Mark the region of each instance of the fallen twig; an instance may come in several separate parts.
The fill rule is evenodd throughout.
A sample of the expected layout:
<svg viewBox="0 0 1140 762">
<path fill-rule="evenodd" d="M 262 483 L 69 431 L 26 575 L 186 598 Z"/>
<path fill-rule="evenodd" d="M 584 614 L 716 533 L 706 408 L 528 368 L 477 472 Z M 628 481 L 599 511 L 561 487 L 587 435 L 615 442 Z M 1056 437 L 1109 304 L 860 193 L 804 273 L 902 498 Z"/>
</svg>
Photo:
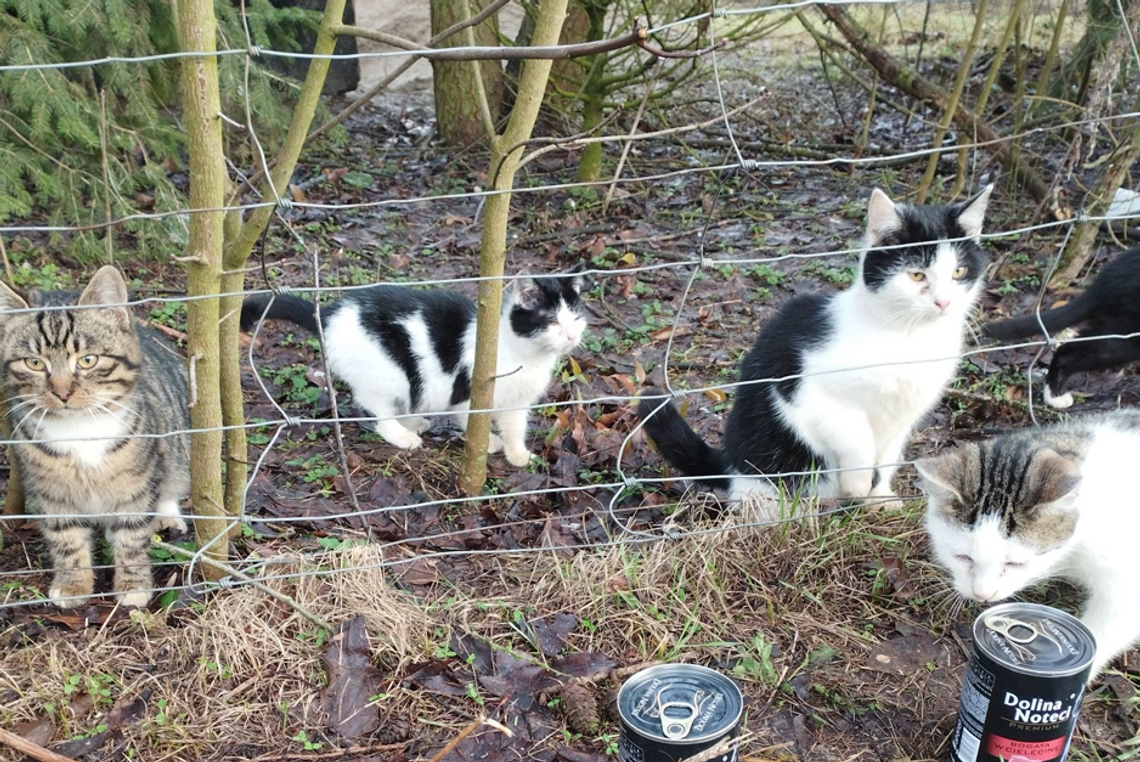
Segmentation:
<svg viewBox="0 0 1140 762">
<path fill-rule="evenodd" d="M 74 758 L 64 756 L 41 746 L 7 730 L 0 728 L 0 742 L 5 744 L 18 751 L 42 762 L 77 762 Z"/>
</svg>

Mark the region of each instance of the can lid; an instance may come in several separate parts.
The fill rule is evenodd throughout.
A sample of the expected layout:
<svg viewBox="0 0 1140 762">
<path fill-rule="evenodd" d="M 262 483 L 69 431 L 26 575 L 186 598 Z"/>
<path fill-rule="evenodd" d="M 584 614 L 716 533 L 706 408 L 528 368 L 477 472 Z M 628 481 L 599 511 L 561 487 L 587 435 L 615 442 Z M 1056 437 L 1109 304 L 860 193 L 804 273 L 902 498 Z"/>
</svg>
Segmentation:
<svg viewBox="0 0 1140 762">
<path fill-rule="evenodd" d="M 974 621 L 973 632 L 976 647 L 994 661 L 1017 672 L 1034 675 L 1051 676 L 1064 676 L 1077 674 L 1089 668 L 1096 650 L 1095 640 L 1086 626 L 1069 614 L 1041 604 L 1014 602 L 991 607 L 985 611 Z"/>
<path fill-rule="evenodd" d="M 717 671 L 696 665 L 674 664 L 650 667 L 635 674 L 622 685 L 617 698 L 618 712 L 624 723 L 642 736 L 674 744 L 694 744 L 717 738 L 736 727 L 743 713 L 743 696 L 738 686 L 730 679 Z"/>
</svg>

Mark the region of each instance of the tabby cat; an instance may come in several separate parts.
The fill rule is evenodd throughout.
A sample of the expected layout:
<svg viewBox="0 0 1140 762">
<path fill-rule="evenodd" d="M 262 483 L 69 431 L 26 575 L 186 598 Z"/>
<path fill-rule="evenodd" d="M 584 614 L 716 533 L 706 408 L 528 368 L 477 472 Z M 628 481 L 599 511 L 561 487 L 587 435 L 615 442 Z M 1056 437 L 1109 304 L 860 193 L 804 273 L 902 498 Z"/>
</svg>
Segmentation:
<svg viewBox="0 0 1140 762">
<path fill-rule="evenodd" d="M 179 505 L 189 492 L 188 435 L 133 437 L 183 431 L 188 428 L 188 379 L 184 363 L 154 333 L 140 329 L 127 307 L 120 306 L 128 300 L 126 285 L 118 270 L 106 265 L 95 274 L 74 305 L 94 308 L 7 312 L 29 308 L 25 300 L 0 282 L 0 360 L 13 443 L 9 451 L 18 463 L 29 508 L 42 515 L 38 522 L 56 572 L 48 594 L 51 601 L 61 607 L 81 606 L 94 590 L 92 545 L 96 529 L 103 533 L 115 556 L 114 590 L 122 605 L 143 606 L 149 601 L 152 578 L 148 549 L 153 532 L 163 528 L 185 530 Z M 55 294 L 47 294 L 37 307 L 70 302 Z"/>
<path fill-rule="evenodd" d="M 1081 619 L 1093 633 L 1097 647 L 1090 680 L 1118 655 L 1140 641 L 1140 611 L 1136 598 L 1136 559 L 1140 525 L 1140 492 L 1131 476 L 1140 461 L 1140 411 L 1123 411 L 1048 427 L 1016 431 L 979 444 L 966 444 L 939 456 L 915 463 L 924 489 L 929 497 L 926 524 L 934 556 L 953 576 L 954 587 L 962 596 L 988 603 L 1009 598 L 1033 584 L 1053 578 L 1068 579 L 1089 593 Z"/>
</svg>

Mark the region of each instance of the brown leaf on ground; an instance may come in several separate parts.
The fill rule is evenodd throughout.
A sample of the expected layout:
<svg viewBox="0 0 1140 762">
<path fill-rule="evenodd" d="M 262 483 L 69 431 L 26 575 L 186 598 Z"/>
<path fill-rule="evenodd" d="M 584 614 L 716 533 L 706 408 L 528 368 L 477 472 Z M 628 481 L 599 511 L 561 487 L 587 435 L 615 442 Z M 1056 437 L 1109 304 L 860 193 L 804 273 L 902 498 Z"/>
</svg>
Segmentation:
<svg viewBox="0 0 1140 762">
<path fill-rule="evenodd" d="M 30 720 L 19 724 L 12 730 L 15 734 L 31 742 L 43 747 L 47 746 L 55 732 L 55 721 L 49 716 L 36 720 Z"/>
<path fill-rule="evenodd" d="M 403 582 L 410 585 L 423 586 L 433 584 L 442 578 L 437 568 L 430 560 L 418 558 L 409 563 L 396 567 L 398 575 Z"/>
<path fill-rule="evenodd" d="M 322 707 L 327 714 L 329 727 L 341 738 L 352 739 L 372 733 L 379 728 L 379 717 L 375 706 L 370 703 L 371 697 L 380 691 L 380 673 L 371 664 L 370 651 L 364 617 L 358 615 L 343 625 L 333 637 L 329 647 L 322 659 L 328 680 L 328 686 L 322 693 Z"/>
</svg>

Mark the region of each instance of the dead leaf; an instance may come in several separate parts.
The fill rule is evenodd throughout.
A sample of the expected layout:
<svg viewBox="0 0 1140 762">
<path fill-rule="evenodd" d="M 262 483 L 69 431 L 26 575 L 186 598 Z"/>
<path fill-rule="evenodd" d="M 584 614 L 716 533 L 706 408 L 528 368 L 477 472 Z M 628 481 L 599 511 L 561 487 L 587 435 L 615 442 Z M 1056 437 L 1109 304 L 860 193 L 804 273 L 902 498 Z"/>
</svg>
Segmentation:
<svg viewBox="0 0 1140 762">
<path fill-rule="evenodd" d="M 891 588 L 891 593 L 894 598 L 904 601 L 908 600 L 916 595 L 910 583 L 908 573 L 902 561 L 896 557 L 883 557 L 881 562 L 886 578 Z"/>
<path fill-rule="evenodd" d="M 639 360 L 635 360 L 634 369 L 634 375 L 639 385 L 644 385 L 647 375 L 647 373 Z"/>
<path fill-rule="evenodd" d="M 723 402 L 727 400 L 727 395 L 724 390 L 717 388 L 704 390 L 704 395 L 715 402 Z"/>
<path fill-rule="evenodd" d="M 563 657 L 551 663 L 551 668 L 562 674 L 589 681 L 598 681 L 608 677 L 616 665 L 615 661 L 606 655 L 598 652 L 578 652 Z"/>
<path fill-rule="evenodd" d="M 349 167 L 339 167 L 326 172 L 329 181 L 333 183 L 339 183 L 341 180 L 349 171 Z"/>
<path fill-rule="evenodd" d="M 437 582 L 442 578 L 436 566 L 429 560 L 422 558 L 418 558 L 409 563 L 401 566 L 398 573 L 401 580 L 407 584 L 423 586 Z"/>
<path fill-rule="evenodd" d="M 298 185 L 290 184 L 288 187 L 293 201 L 297 203 L 305 203 L 308 199 L 307 194 L 304 189 Z"/>
<path fill-rule="evenodd" d="M 667 341 L 672 334 L 676 339 L 694 333 L 690 327 L 681 325 L 676 327 L 675 332 L 672 327 L 664 327 L 650 333 L 649 335 L 652 340 L 656 342 Z"/>
<path fill-rule="evenodd" d="M 379 716 L 375 706 L 371 704 L 371 697 L 380 691 L 379 671 L 371 664 L 370 651 L 364 617 L 359 615 L 343 624 L 333 637 L 328 649 L 322 658 L 328 681 L 322 697 L 322 708 L 327 712 L 329 728 L 342 738 L 351 739 L 370 734 L 379 728 Z"/>
<path fill-rule="evenodd" d="M 579 624 L 578 618 L 568 614 L 560 613 L 555 615 L 549 624 L 543 619 L 536 619 L 529 622 L 533 637 L 532 641 L 544 655 L 550 658 L 556 657 L 563 648 L 567 638 Z"/>
<path fill-rule="evenodd" d="M 29 741 L 42 747 L 46 747 L 53 737 L 55 730 L 55 721 L 48 716 L 37 720 L 30 720 L 19 724 L 12 730 L 15 734 Z"/>
</svg>

